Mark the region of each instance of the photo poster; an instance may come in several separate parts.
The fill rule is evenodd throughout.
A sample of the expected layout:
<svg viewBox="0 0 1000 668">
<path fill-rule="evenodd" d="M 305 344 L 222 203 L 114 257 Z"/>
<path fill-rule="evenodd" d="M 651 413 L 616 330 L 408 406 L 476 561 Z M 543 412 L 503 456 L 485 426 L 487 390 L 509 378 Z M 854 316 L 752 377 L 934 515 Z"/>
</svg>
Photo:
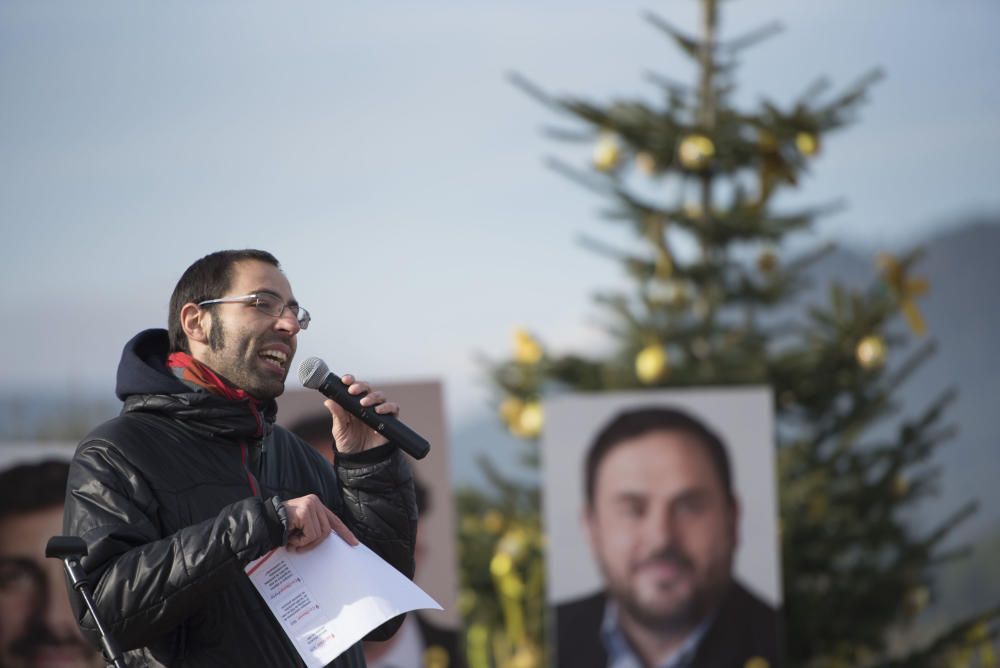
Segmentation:
<svg viewBox="0 0 1000 668">
<path fill-rule="evenodd" d="M 22 441 L 0 443 L 0 472 L 3 476 L 5 513 L 0 520 L 0 570 L 3 580 L 0 601 L 0 664 L 8 665 L 6 660 L 22 653 L 32 666 L 31 657 L 42 657 L 53 654 L 77 660 L 71 665 L 92 668 L 105 665 L 99 654 L 84 638 L 76 626 L 63 623 L 72 617 L 66 578 L 61 561 L 45 557 L 45 547 L 52 536 L 63 534 L 62 510 L 69 464 L 76 447 L 76 442 Z"/>
<path fill-rule="evenodd" d="M 757 386 L 732 388 L 704 388 L 564 394 L 544 402 L 545 426 L 541 441 L 542 479 L 544 487 L 543 520 L 548 539 L 547 578 L 547 599 L 550 609 L 604 589 L 604 579 L 591 549 L 584 522 L 585 494 L 584 462 L 590 446 L 599 431 L 616 416 L 625 411 L 648 407 L 676 408 L 703 422 L 721 438 L 729 455 L 734 493 L 740 506 L 738 540 L 734 560 L 733 576 L 769 605 L 780 610 L 782 599 L 780 565 L 773 400 L 770 387 Z"/>
<path fill-rule="evenodd" d="M 456 629 L 461 626 L 457 608 L 458 586 L 457 547 L 455 511 L 450 472 L 450 459 L 444 411 L 443 388 L 439 381 L 394 382 L 390 381 L 370 381 L 371 385 L 384 393 L 388 400 L 399 404 L 401 409 L 400 419 L 429 442 L 431 446 L 428 455 L 420 460 L 409 460 L 417 480 L 423 484 L 428 494 L 427 507 L 421 516 L 418 533 L 417 565 L 414 582 L 442 605 L 443 610 L 422 610 L 420 615 L 435 624 L 448 629 Z M 287 428 L 293 426 L 307 416 L 330 416 L 324 405 L 325 396 L 315 390 L 289 387 L 278 399 L 277 423 Z"/>
</svg>

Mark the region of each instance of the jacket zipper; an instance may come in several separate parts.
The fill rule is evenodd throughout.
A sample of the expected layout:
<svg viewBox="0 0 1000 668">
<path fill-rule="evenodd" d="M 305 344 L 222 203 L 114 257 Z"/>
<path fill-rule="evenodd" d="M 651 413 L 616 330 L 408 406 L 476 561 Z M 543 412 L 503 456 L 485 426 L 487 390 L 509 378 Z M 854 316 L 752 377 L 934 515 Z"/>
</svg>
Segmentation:
<svg viewBox="0 0 1000 668">
<path fill-rule="evenodd" d="M 254 497 L 258 495 L 257 484 L 253 475 L 249 468 L 248 461 L 248 451 L 246 441 L 241 441 L 240 445 L 241 457 L 241 461 L 248 480 L 251 491 Z"/>
</svg>

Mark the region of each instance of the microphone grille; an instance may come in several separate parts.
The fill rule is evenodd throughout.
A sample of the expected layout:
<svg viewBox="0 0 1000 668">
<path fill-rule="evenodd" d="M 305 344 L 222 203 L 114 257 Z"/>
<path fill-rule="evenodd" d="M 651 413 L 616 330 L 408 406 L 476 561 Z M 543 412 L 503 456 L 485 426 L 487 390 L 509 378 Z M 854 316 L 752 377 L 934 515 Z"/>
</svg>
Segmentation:
<svg viewBox="0 0 1000 668">
<path fill-rule="evenodd" d="M 311 389 L 317 389 L 323 382 L 329 373 L 329 369 L 326 363 L 321 359 L 317 357 L 310 357 L 301 363 L 298 371 L 299 379 L 302 385 Z"/>
</svg>

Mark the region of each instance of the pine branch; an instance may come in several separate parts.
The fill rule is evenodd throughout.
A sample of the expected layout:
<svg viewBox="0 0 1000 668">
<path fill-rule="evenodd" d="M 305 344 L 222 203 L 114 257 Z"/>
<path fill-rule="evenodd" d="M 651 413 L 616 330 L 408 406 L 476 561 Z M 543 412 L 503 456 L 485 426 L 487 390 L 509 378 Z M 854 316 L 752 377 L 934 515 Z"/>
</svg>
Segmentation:
<svg viewBox="0 0 1000 668">
<path fill-rule="evenodd" d="M 723 43 L 723 48 L 733 54 L 755 45 L 784 31 L 784 25 L 778 21 L 772 21 L 741 36 L 727 41 Z"/>
</svg>

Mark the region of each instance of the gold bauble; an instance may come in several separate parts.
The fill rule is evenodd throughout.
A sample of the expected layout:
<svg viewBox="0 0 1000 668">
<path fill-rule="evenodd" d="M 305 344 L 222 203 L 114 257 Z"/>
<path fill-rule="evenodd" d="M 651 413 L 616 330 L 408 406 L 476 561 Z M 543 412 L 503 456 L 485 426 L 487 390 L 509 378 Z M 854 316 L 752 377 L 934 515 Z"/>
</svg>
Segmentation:
<svg viewBox="0 0 1000 668">
<path fill-rule="evenodd" d="M 653 384 L 664 378 L 669 371 L 668 358 L 666 351 L 661 344 L 656 343 L 645 346 L 637 355 L 635 361 L 635 368 L 638 379 L 645 384 Z"/>
<path fill-rule="evenodd" d="M 979 648 L 979 660 L 982 668 L 997 668 L 998 662 L 996 654 L 993 648 L 988 641 L 984 641 Z"/>
<path fill-rule="evenodd" d="M 524 403 L 521 399 L 512 396 L 504 399 L 498 408 L 498 412 L 503 422 L 509 427 L 517 421 L 523 409 Z"/>
<path fill-rule="evenodd" d="M 650 176 L 654 175 L 656 171 L 656 161 L 652 154 L 645 151 L 640 151 L 635 158 L 635 163 L 638 169 L 644 173 Z"/>
<path fill-rule="evenodd" d="M 777 255 L 772 251 L 768 250 L 762 252 L 757 259 L 757 265 L 759 270 L 764 273 L 769 273 L 775 270 L 778 264 L 778 260 Z"/>
<path fill-rule="evenodd" d="M 970 628 L 966 633 L 966 638 L 971 642 L 980 642 L 989 639 L 989 629 L 986 623 L 981 621 Z"/>
<path fill-rule="evenodd" d="M 810 156 L 817 154 L 820 149 L 820 143 L 818 135 L 808 132 L 798 132 L 795 139 L 796 146 L 803 155 Z"/>
<path fill-rule="evenodd" d="M 607 172 L 614 169 L 618 166 L 621 156 L 621 146 L 618 138 L 615 134 L 608 132 L 603 132 L 600 136 L 594 148 L 592 159 L 592 163 L 595 169 L 603 172 Z"/>
<path fill-rule="evenodd" d="M 518 526 L 514 526 L 506 532 L 497 545 L 496 550 L 502 552 L 509 554 L 513 559 L 518 560 L 525 554 L 528 546 L 528 536 L 526 531 Z"/>
<path fill-rule="evenodd" d="M 746 661 L 743 668 L 770 668 L 770 665 L 768 661 L 762 657 L 756 656 Z"/>
<path fill-rule="evenodd" d="M 524 584 L 520 577 L 515 573 L 508 573 L 507 575 L 499 579 L 497 587 L 502 596 L 511 599 L 517 599 L 523 596 L 525 588 Z"/>
<path fill-rule="evenodd" d="M 467 616 L 475 610 L 478 603 L 478 596 L 474 590 L 470 588 L 462 588 L 459 593 L 457 601 L 458 607 L 462 614 Z"/>
<path fill-rule="evenodd" d="M 496 578 L 502 578 L 508 575 L 511 571 L 513 567 L 513 560 L 510 554 L 503 552 L 497 552 L 492 558 L 490 562 L 490 571 L 492 576 Z"/>
<path fill-rule="evenodd" d="M 710 138 L 699 134 L 693 134 L 685 137 L 680 143 L 678 149 L 678 157 L 681 164 L 684 168 L 694 171 L 700 171 L 706 168 L 715 154 L 714 144 Z"/>
<path fill-rule="evenodd" d="M 544 420 L 542 408 L 540 404 L 536 401 L 531 401 L 524 404 L 517 417 L 510 425 L 510 429 L 513 434 L 521 438 L 535 438 L 541 431 Z"/>
<path fill-rule="evenodd" d="M 530 645 L 526 645 L 522 644 L 504 666 L 504 668 L 539 668 L 542 664 L 542 653 L 536 648 Z"/>
<path fill-rule="evenodd" d="M 856 347 L 856 357 L 860 365 L 866 369 L 871 369 L 880 367 L 885 363 L 886 350 L 885 345 L 881 337 L 874 335 L 870 335 L 863 338 Z"/>
<path fill-rule="evenodd" d="M 483 515 L 482 521 L 482 525 L 485 530 L 490 533 L 498 533 L 503 529 L 505 522 L 503 514 L 496 510 L 490 510 Z"/>
<path fill-rule="evenodd" d="M 424 668 L 449 668 L 450 662 L 448 652 L 441 645 L 430 645 L 423 653 L 423 664 Z"/>
<path fill-rule="evenodd" d="M 513 332 L 514 344 L 514 357 L 517 362 L 525 364 L 535 364 L 540 361 L 543 355 L 542 347 L 525 329 L 519 328 Z"/>
</svg>

